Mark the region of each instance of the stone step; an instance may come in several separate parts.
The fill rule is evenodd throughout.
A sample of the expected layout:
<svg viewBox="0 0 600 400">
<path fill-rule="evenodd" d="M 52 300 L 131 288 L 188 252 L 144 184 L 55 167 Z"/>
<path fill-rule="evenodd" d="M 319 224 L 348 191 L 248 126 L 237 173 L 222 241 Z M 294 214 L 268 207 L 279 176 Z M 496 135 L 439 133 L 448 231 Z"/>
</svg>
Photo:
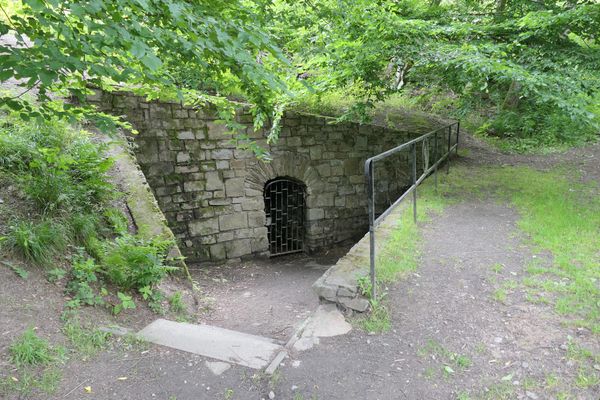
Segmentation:
<svg viewBox="0 0 600 400">
<path fill-rule="evenodd" d="M 184 351 L 219 360 L 237 364 L 255 369 L 262 369 L 269 365 L 270 361 L 284 348 L 273 339 L 244 333 L 207 325 L 198 325 L 176 322 L 163 319 L 158 319 L 144 328 L 138 333 L 139 337 L 149 342 Z"/>
</svg>

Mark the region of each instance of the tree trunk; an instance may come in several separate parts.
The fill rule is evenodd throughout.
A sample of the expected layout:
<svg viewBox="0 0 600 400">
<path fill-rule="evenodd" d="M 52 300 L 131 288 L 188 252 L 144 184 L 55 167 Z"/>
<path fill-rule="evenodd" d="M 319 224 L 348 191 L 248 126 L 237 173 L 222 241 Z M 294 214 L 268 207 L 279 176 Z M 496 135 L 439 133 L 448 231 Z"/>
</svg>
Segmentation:
<svg viewBox="0 0 600 400">
<path fill-rule="evenodd" d="M 515 80 L 513 80 L 510 85 L 502 105 L 502 110 L 514 110 L 518 107 L 519 103 L 519 95 L 521 84 Z"/>
</svg>

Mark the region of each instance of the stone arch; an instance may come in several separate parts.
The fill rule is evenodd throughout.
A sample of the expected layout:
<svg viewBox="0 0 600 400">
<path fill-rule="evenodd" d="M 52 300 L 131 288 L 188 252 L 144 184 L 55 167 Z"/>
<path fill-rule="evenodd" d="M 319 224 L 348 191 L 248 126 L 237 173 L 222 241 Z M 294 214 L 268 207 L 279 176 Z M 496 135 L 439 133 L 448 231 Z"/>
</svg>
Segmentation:
<svg viewBox="0 0 600 400">
<path fill-rule="evenodd" d="M 313 192 L 319 190 L 322 183 L 319 178 L 318 172 L 310 166 L 310 161 L 308 156 L 294 152 L 281 152 L 274 155 L 274 160 L 267 162 L 257 161 L 252 165 L 248 169 L 245 181 L 246 188 L 261 193 L 263 191 L 265 184 L 269 181 L 279 177 L 290 177 L 298 180 L 302 182 L 306 185 L 306 193 L 308 197 Z"/>
</svg>

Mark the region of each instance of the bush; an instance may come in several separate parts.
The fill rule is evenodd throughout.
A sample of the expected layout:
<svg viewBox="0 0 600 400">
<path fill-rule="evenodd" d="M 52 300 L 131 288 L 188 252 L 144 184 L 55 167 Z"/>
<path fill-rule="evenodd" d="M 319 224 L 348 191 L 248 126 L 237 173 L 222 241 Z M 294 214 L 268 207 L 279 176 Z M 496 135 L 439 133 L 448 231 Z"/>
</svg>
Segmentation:
<svg viewBox="0 0 600 400">
<path fill-rule="evenodd" d="M 25 259 L 33 262 L 37 264 L 48 264 L 54 255 L 65 250 L 67 243 L 67 235 L 64 226 L 51 220 L 47 220 L 39 223 L 34 223 L 30 221 L 18 221 L 9 227 L 9 229 L 4 246 L 19 254 Z"/>
<path fill-rule="evenodd" d="M 126 234 L 112 242 L 106 242 L 103 247 L 103 252 L 101 259 L 103 272 L 109 281 L 124 289 L 139 289 L 156 285 L 169 272 L 178 269 L 163 264 L 166 254 L 172 243 L 164 240 L 144 240 L 135 236 Z"/>
<path fill-rule="evenodd" d="M 15 181 L 19 184 L 28 198 L 32 200 L 42 214 L 61 210 L 69 213 L 94 210 L 113 197 L 114 188 L 107 180 L 106 173 L 112 164 L 112 160 L 104 155 L 105 145 L 92 142 L 88 133 L 75 129 L 64 122 L 55 120 L 39 122 L 35 120 L 22 121 L 16 116 L 9 115 L 4 118 L 0 127 L 0 168 L 15 177 Z"/>
</svg>

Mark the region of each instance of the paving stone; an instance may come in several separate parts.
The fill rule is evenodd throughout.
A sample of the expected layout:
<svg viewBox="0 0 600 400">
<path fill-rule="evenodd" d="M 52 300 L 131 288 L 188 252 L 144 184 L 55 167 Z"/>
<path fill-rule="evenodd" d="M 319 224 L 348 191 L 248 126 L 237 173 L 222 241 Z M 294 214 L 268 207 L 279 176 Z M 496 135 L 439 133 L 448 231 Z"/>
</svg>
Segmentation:
<svg viewBox="0 0 600 400">
<path fill-rule="evenodd" d="M 229 362 L 256 369 L 261 369 L 266 367 L 277 353 L 283 349 L 281 345 L 277 344 L 273 339 L 248 334 L 207 325 L 197 325 L 170 321 L 163 319 L 158 319 L 138 332 L 138 336 L 149 342 L 184 351 L 219 360 Z"/>
<path fill-rule="evenodd" d="M 215 362 L 207 361 L 206 360 L 205 364 L 210 371 L 215 375 L 218 376 L 225 372 L 231 368 L 231 364 L 225 362 L 213 361 Z"/>
</svg>

